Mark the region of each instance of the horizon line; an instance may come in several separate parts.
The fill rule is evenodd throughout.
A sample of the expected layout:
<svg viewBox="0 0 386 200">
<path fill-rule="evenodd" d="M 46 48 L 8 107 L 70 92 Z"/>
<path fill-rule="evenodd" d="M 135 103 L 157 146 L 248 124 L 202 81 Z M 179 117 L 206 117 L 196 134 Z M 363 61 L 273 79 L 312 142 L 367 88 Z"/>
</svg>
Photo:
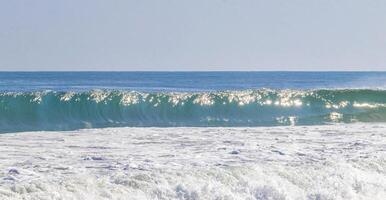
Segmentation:
<svg viewBox="0 0 386 200">
<path fill-rule="evenodd" d="M 37 72 L 169 72 L 173 73 L 184 72 L 386 72 L 386 68 L 385 70 L 14 70 L 16 71 L 8 70 L 0 70 L 0 73 L 24 72 L 28 72 L 32 73 Z"/>
</svg>

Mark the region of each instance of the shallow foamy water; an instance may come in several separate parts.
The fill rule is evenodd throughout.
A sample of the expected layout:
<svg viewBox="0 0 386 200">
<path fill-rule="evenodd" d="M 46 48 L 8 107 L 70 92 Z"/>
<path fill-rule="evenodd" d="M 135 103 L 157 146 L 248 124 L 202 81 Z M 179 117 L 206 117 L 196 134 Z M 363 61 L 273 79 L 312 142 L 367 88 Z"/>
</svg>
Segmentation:
<svg viewBox="0 0 386 200">
<path fill-rule="evenodd" d="M 95 129 L 64 132 L 32 132 L 0 135 L 0 199 L 241 199 L 384 199 L 386 195 L 386 124 L 352 124 L 348 125 L 242 128 L 117 128 Z"/>
</svg>

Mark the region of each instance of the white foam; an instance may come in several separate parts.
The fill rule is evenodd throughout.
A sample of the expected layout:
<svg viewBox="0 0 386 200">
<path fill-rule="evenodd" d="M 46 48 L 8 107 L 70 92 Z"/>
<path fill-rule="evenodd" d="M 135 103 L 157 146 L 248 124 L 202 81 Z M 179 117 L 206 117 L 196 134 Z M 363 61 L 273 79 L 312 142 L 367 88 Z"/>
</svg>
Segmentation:
<svg viewBox="0 0 386 200">
<path fill-rule="evenodd" d="M 236 128 L 115 128 L 84 130 L 68 132 L 35 132 L 0 135 L 0 199 L 241 199 L 383 199 L 386 195 L 386 124 L 357 124 L 345 125 L 330 125 L 332 126 Z"/>
</svg>

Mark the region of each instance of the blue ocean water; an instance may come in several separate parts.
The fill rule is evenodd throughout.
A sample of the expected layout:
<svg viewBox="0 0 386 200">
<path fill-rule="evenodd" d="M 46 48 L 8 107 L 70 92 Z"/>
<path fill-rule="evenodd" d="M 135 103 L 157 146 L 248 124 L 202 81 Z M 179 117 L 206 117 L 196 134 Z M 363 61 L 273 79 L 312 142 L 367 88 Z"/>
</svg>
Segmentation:
<svg viewBox="0 0 386 200">
<path fill-rule="evenodd" d="M 150 92 L 191 91 L 199 92 L 206 91 L 233 90 L 259 89 L 263 88 L 278 89 L 292 89 L 361 88 L 382 88 L 386 86 L 386 72 L 0 72 L 0 91 L 26 92 L 47 90 L 60 91 L 86 91 L 94 89 L 125 90 L 132 90 Z"/>
<path fill-rule="evenodd" d="M 178 126 L 265 126 L 290 125 L 316 125 L 336 123 L 373 122 L 386 122 L 386 72 L 380 72 L 0 72 L 0 132 L 55 130 L 72 130 L 76 129 L 124 126 L 142 127 L 157 126 L 165 127 Z"/>
</svg>

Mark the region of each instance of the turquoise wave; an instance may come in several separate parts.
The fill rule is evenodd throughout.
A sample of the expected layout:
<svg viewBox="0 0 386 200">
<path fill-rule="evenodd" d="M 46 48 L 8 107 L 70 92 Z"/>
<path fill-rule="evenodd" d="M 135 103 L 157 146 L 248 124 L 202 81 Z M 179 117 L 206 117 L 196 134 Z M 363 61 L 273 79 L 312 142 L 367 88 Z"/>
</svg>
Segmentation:
<svg viewBox="0 0 386 200">
<path fill-rule="evenodd" d="M 290 125 L 317 125 L 333 123 L 370 122 L 386 122 L 386 90 L 354 89 L 330 90 L 277 90 L 262 89 L 256 90 L 212 92 L 192 93 L 146 93 L 131 91 L 99 91 L 77 92 L 62 92 L 48 91 L 40 92 L 0 93 L 0 132 L 36 131 L 49 130 L 70 130 L 86 128 L 116 127 L 120 126 L 143 127 L 156 126 L 160 127 L 193 126 L 203 127 L 212 126 L 267 126 Z"/>
</svg>

